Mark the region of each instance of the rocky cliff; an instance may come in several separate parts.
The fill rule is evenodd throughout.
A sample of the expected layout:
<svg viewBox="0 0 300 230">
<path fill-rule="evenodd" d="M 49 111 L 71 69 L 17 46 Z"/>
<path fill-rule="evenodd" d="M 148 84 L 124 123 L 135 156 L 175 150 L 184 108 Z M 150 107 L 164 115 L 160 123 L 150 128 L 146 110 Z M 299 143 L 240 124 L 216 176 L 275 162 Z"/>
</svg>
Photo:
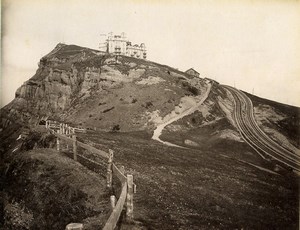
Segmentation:
<svg viewBox="0 0 300 230">
<path fill-rule="evenodd" d="M 1 110 L 1 128 L 5 127 L 12 123 L 19 122 L 23 124 L 36 124 L 43 119 L 51 119 L 90 129 L 107 131 L 116 130 L 124 131 L 151 130 L 168 118 L 184 112 L 204 94 L 208 87 L 209 81 L 201 78 L 196 78 L 171 67 L 148 61 L 124 56 L 113 56 L 91 49 L 72 45 L 58 44 L 50 53 L 41 58 L 35 75 L 21 86 L 16 92 L 15 99 Z M 265 122 L 259 123 L 268 133 L 273 127 L 272 135 L 286 142 L 291 141 L 293 145 L 299 147 L 299 108 L 284 105 L 256 97 L 252 97 L 255 108 L 257 118 L 260 122 L 261 116 Z M 223 88 L 213 83 L 208 97 L 200 107 L 191 115 L 184 118 L 187 122 L 185 126 L 170 126 L 171 129 L 191 129 L 215 122 L 222 122 L 225 118 L 231 125 L 225 127 L 233 130 L 234 123 L 231 116 L 233 101 L 226 93 Z M 220 137 L 229 135 L 220 133 Z M 284 140 L 285 135 L 289 140 Z"/>
<path fill-rule="evenodd" d="M 203 80 L 194 78 L 184 73 L 172 68 L 148 61 L 122 56 L 114 57 L 94 50 L 73 45 L 58 44 L 55 49 L 41 59 L 39 63 L 39 67 L 35 75 L 21 86 L 16 92 L 15 99 L 3 109 L 2 118 L 2 125 L 6 126 L 16 119 L 23 122 L 35 123 L 42 119 L 52 118 L 76 125 L 81 125 L 88 128 L 110 130 L 117 127 L 124 131 L 151 128 L 151 113 L 156 110 L 162 117 L 173 110 L 183 96 L 200 95 L 206 84 Z"/>
</svg>

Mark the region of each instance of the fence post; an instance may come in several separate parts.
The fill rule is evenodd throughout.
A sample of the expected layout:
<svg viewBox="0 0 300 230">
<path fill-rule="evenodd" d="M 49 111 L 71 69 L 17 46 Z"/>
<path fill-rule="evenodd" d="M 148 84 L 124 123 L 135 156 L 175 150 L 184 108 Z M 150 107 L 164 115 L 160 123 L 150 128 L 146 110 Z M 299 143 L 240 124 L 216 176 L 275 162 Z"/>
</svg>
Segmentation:
<svg viewBox="0 0 300 230">
<path fill-rule="evenodd" d="M 119 168 L 122 174 L 125 175 L 125 170 L 124 166 L 122 166 Z"/>
<path fill-rule="evenodd" d="M 79 223 L 71 223 L 67 225 L 65 229 L 66 230 L 82 230 L 83 228 L 83 224 Z"/>
<path fill-rule="evenodd" d="M 112 170 L 113 154 L 113 150 L 109 149 L 109 156 L 107 170 L 107 187 L 110 188 L 112 187 Z"/>
<path fill-rule="evenodd" d="M 127 189 L 126 206 L 126 219 L 128 222 L 132 222 L 133 220 L 133 176 L 131 175 L 127 175 Z"/>
<path fill-rule="evenodd" d="M 76 162 L 77 160 L 77 146 L 76 135 L 74 134 L 72 135 L 73 143 L 73 158 Z"/>
<path fill-rule="evenodd" d="M 60 151 L 60 141 L 58 136 L 57 139 L 57 151 Z M 57 130 L 58 135 L 60 132 L 60 130 Z"/>
<path fill-rule="evenodd" d="M 68 135 L 69 133 L 70 135 L 69 128 L 69 127 L 67 125 L 65 133 Z M 66 145 L 67 151 L 69 148 L 69 144 L 67 142 Z"/>
<path fill-rule="evenodd" d="M 113 195 L 111 195 L 110 198 L 112 210 L 115 208 L 116 201 L 116 197 Z"/>
</svg>

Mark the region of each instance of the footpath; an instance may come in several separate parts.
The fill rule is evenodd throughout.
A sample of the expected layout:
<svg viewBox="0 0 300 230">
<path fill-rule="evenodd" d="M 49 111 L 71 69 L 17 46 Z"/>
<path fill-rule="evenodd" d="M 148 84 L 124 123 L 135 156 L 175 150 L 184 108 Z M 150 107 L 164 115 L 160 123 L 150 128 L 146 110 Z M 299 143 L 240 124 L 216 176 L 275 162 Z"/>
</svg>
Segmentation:
<svg viewBox="0 0 300 230">
<path fill-rule="evenodd" d="M 164 141 L 161 140 L 160 137 L 164 128 L 168 125 L 182 118 L 195 112 L 199 107 L 207 98 L 210 92 L 212 85 L 208 83 L 205 93 L 195 97 L 186 97 L 182 98 L 180 104 L 177 106 L 175 108 L 172 112 L 167 115 L 162 119 L 162 123 L 158 125 L 154 131 L 152 138 L 154 140 L 156 140 L 166 145 L 171 146 L 183 148 L 184 147 L 180 146 Z M 192 105 L 188 107 L 187 106 L 187 105 Z"/>
</svg>

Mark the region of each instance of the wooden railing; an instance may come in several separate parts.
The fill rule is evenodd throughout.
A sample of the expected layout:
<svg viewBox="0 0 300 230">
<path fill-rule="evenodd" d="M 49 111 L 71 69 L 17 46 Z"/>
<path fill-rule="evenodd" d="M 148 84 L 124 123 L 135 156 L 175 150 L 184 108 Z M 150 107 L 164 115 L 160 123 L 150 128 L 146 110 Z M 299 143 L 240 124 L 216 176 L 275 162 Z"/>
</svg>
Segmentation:
<svg viewBox="0 0 300 230">
<path fill-rule="evenodd" d="M 96 162 L 82 155 L 78 154 L 78 146 L 90 152 L 98 155 L 107 160 L 107 188 L 112 192 L 113 179 L 113 175 L 115 175 L 121 183 L 122 189 L 117 204 L 115 195 L 110 196 L 111 205 L 112 211 L 103 229 L 106 230 L 113 230 L 117 224 L 123 209 L 125 206 L 126 212 L 126 221 L 131 222 L 133 221 L 133 195 L 136 191 L 136 186 L 133 182 L 133 175 L 125 175 L 125 171 L 122 165 L 119 169 L 115 164 L 113 159 L 114 155 L 113 150 L 109 149 L 109 153 L 98 149 L 87 144 L 81 142 L 77 140 L 75 130 L 74 128 L 65 124 L 60 124 L 49 121 L 46 121 L 46 128 L 50 129 L 53 134 L 57 137 L 57 150 L 61 152 L 61 142 L 63 141 L 73 146 L 73 159 L 77 162 L 77 155 L 84 159 L 102 167 L 103 165 Z M 77 229 L 79 230 L 83 228 L 82 224 L 71 223 L 65 228 L 69 230 L 73 229 Z"/>
<path fill-rule="evenodd" d="M 64 126 L 62 127 L 68 130 L 70 128 L 71 128 L 73 132 L 78 133 L 86 133 L 87 131 L 87 129 L 80 127 L 72 127 L 66 124 L 62 124 Z M 57 121 L 47 120 L 46 123 L 46 128 L 55 129 L 59 129 L 61 125 L 61 123 L 55 122 Z"/>
</svg>

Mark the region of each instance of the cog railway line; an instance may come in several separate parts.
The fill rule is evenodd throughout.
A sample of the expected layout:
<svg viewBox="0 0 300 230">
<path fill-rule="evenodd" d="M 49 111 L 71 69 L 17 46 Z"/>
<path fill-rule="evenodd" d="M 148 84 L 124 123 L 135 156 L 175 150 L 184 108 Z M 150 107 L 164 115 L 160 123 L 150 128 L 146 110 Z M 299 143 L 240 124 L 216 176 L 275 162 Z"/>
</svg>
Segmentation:
<svg viewBox="0 0 300 230">
<path fill-rule="evenodd" d="M 300 173 L 300 155 L 296 153 L 290 151 L 281 146 L 268 137 L 264 131 L 260 128 L 255 120 L 253 112 L 253 105 L 251 101 L 245 94 L 238 90 L 232 87 L 223 85 L 222 87 L 229 91 L 233 97 L 234 101 L 234 107 L 233 118 L 242 136 L 249 145 L 265 159 L 266 159 L 265 155 L 266 156 L 270 157 L 283 164 Z"/>
</svg>

